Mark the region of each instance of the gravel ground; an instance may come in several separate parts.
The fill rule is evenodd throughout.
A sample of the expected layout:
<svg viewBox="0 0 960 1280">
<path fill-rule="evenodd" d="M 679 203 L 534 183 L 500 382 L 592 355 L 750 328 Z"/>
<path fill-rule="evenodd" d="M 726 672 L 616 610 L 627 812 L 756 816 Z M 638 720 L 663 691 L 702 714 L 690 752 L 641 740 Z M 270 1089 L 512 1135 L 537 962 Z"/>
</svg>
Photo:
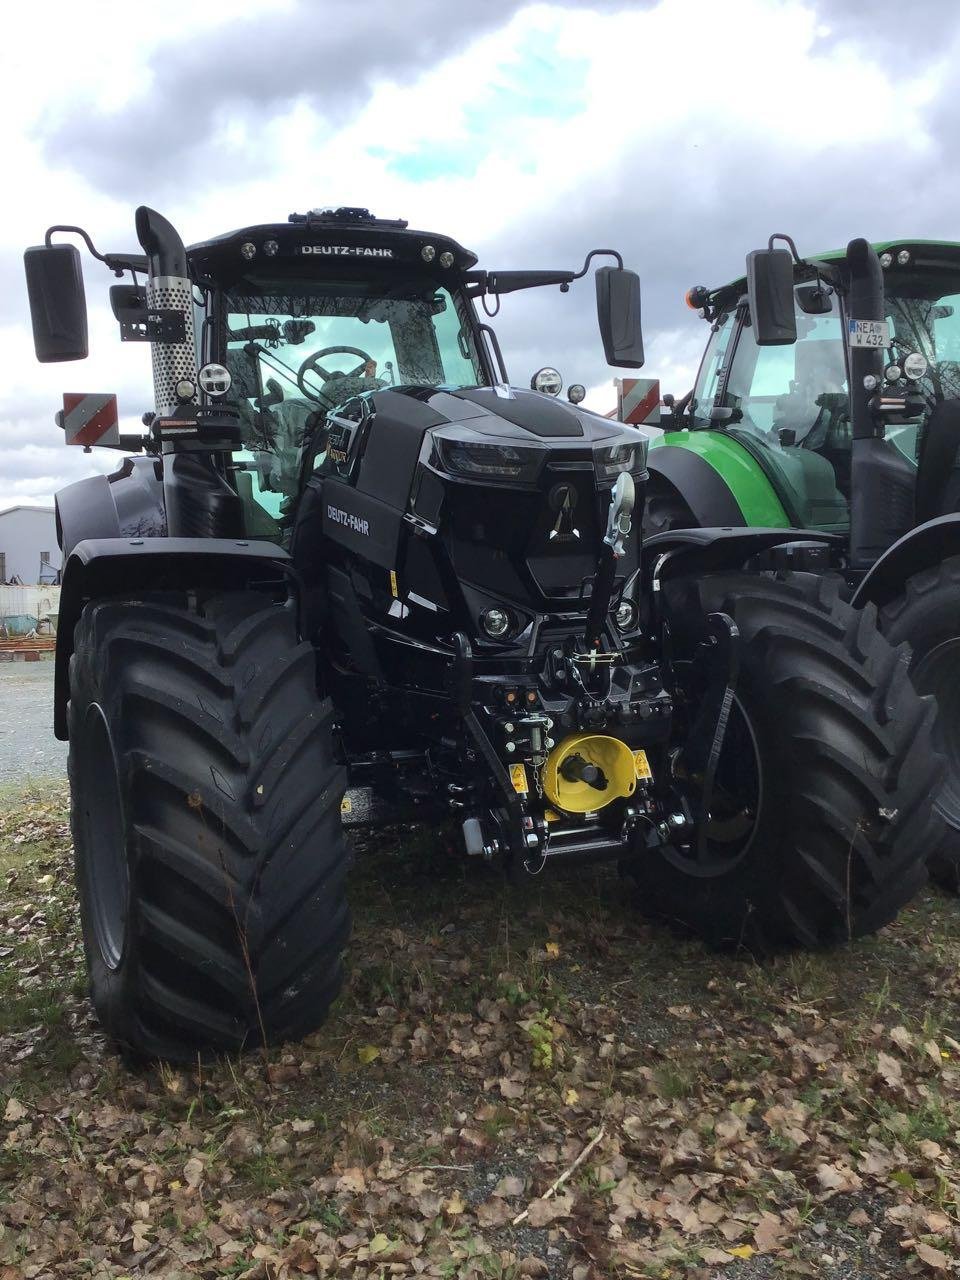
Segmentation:
<svg viewBox="0 0 960 1280">
<path fill-rule="evenodd" d="M 53 735 L 54 662 L 52 656 L 37 662 L 14 661 L 0 664 L 0 787 L 51 777 L 63 778 L 66 768 L 66 744 L 56 740 Z"/>
</svg>

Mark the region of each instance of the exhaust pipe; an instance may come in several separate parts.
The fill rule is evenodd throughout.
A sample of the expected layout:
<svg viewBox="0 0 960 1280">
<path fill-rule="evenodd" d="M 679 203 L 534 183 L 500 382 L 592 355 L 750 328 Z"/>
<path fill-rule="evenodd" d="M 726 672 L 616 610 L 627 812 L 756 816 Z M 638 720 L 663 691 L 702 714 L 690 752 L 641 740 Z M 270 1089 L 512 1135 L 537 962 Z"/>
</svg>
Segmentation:
<svg viewBox="0 0 960 1280">
<path fill-rule="evenodd" d="M 882 321 L 885 317 L 883 272 L 877 254 L 867 240 L 860 238 L 849 242 L 846 255 L 849 274 L 848 310 L 850 319 Z M 850 399 L 852 436 L 855 440 L 882 435 L 869 404 L 875 393 L 864 388 L 864 377 L 871 374 L 877 378 L 877 386 L 881 385 L 884 363 L 884 353 L 881 349 L 855 347 L 849 347 L 850 366 Z"/>
<path fill-rule="evenodd" d="M 173 412 L 178 404 L 175 390 L 177 383 L 185 378 L 196 383 L 196 358 L 193 313 L 193 293 L 183 241 L 171 223 L 157 212 L 142 205 L 136 211 L 135 222 L 138 239 L 148 257 L 147 304 L 149 310 L 175 310 L 184 316 L 184 340 L 180 342 L 152 342 L 152 354 L 155 406 L 158 415 L 165 416 Z"/>
<path fill-rule="evenodd" d="M 850 503 L 850 567 L 856 570 L 869 569 L 879 557 L 915 524 L 915 469 L 884 435 L 883 422 L 874 411 L 872 401 L 883 385 L 885 353 L 882 349 L 848 346 L 850 383 L 851 454 L 852 472 Z M 848 320 L 885 320 L 885 291 L 883 271 L 877 253 L 864 238 L 850 241 L 846 252 L 849 275 Z M 863 385 L 866 376 L 872 375 L 875 390 L 869 390 Z"/>
</svg>

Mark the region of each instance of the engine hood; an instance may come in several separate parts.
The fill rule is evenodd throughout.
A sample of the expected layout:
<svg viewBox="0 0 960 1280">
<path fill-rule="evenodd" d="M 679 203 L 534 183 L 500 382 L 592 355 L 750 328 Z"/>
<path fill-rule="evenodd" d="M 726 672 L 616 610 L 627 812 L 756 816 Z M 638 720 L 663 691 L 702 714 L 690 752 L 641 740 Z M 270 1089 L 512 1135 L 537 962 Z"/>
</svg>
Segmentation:
<svg viewBox="0 0 960 1280">
<path fill-rule="evenodd" d="M 471 430 L 500 438 L 509 437 L 522 441 L 534 437 L 545 442 L 553 440 L 568 446 L 580 442 L 587 445 L 625 437 L 636 440 L 638 432 L 582 408 L 538 392 L 509 387 L 434 388 L 409 386 L 375 392 L 370 397 L 370 408 L 375 412 L 417 421 L 424 429 L 467 421 Z M 408 401 L 401 410 L 401 401 Z"/>
</svg>

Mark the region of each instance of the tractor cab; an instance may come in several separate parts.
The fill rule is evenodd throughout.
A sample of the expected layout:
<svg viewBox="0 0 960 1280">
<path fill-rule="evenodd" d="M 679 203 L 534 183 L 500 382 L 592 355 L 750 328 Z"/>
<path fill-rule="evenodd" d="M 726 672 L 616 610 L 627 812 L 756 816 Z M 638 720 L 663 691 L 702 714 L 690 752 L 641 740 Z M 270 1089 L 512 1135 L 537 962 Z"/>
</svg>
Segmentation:
<svg viewBox="0 0 960 1280">
<path fill-rule="evenodd" d="M 328 414 L 356 396 L 396 387 L 489 386 L 500 376 L 474 315 L 468 292 L 475 256 L 447 237 L 412 231 L 401 221 L 377 219 L 363 210 L 335 210 L 292 216 L 290 224 L 249 227 L 187 250 L 191 274 L 205 297 L 200 364 L 217 363 L 227 371 L 230 398 L 240 412 L 242 447 L 234 457 L 248 531 L 278 537 L 304 477 L 304 452 Z M 321 465 L 326 448 L 313 448 L 309 466 Z"/>
<path fill-rule="evenodd" d="M 960 394 L 960 245 L 900 242 L 876 247 L 883 272 L 883 320 L 867 335 L 850 323 L 850 280 L 845 255 L 836 252 L 792 264 L 793 326 L 795 341 L 758 342 L 746 277 L 715 291 L 691 290 L 688 299 L 710 321 L 712 331 L 685 414 L 675 419 L 663 443 L 677 443 L 678 431 L 721 434 L 747 454 L 755 470 L 755 483 L 743 493 L 762 512 L 762 522 L 810 528 L 846 535 L 850 527 L 853 443 L 850 393 L 850 352 L 867 336 L 884 355 L 881 371 L 867 390 L 876 393 L 875 416 L 882 437 L 895 449 L 898 477 L 919 495 L 918 466 L 934 408 Z M 940 509 L 951 509 L 949 484 L 941 485 Z M 759 521 L 744 511 L 748 524 Z"/>
</svg>

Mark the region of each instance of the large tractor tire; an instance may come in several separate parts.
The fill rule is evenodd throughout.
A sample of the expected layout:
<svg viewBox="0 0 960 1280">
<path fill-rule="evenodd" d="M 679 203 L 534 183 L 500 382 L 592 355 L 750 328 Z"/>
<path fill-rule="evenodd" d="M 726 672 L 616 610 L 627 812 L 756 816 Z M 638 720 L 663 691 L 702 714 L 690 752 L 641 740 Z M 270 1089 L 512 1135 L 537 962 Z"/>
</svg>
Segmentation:
<svg viewBox="0 0 960 1280">
<path fill-rule="evenodd" d="M 260 593 L 240 592 L 204 599 L 173 593 L 89 603 L 78 621 L 70 670 L 69 757 L 77 884 L 93 1004 L 110 1038 L 135 1054 L 181 1061 L 302 1037 L 321 1023 L 340 987 L 349 916 L 345 892 L 346 851 L 340 816 L 345 771 L 334 761 L 330 705 L 316 696 L 313 648 L 298 641 L 293 613 Z"/>
<path fill-rule="evenodd" d="M 933 702 L 916 695 L 909 678 L 906 646 L 895 650 L 878 632 L 873 608 L 857 612 L 839 599 L 835 584 L 807 574 L 729 574 L 684 581 L 669 588 L 676 659 L 687 658 L 687 702 L 692 716 L 688 743 L 674 765 L 676 788 L 695 814 L 708 768 L 684 762 L 710 760 L 703 743 L 714 743 L 719 708 L 707 685 L 710 646 L 700 646 L 709 612 L 723 611 L 739 629 L 739 672 L 701 839 L 635 855 L 626 866 L 637 884 L 640 905 L 721 945 L 740 945 L 760 951 L 786 946 L 818 947 L 875 931 L 894 917 L 924 883 L 932 819 L 927 798 L 937 760 L 932 748 Z"/>
<path fill-rule="evenodd" d="M 879 619 L 882 632 L 894 644 L 907 641 L 912 649 L 911 676 L 918 693 L 934 695 L 938 708 L 933 741 L 946 762 L 943 781 L 935 796 L 934 809 L 940 821 L 940 832 L 929 859 L 931 878 L 955 893 L 960 891 L 960 557 L 953 557 L 908 579 L 903 594 L 882 609 Z"/>
</svg>

